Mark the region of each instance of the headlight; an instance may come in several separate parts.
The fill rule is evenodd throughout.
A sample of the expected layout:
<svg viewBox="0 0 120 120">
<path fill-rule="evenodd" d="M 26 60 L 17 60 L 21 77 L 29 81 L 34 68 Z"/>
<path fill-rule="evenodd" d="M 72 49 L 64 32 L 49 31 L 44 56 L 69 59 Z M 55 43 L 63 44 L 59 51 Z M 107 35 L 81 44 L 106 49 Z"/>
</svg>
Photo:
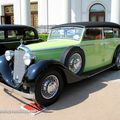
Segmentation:
<svg viewBox="0 0 120 120">
<path fill-rule="evenodd" d="M 11 50 L 7 50 L 5 53 L 5 57 L 7 61 L 10 61 L 14 55 L 14 52 Z"/>
<path fill-rule="evenodd" d="M 23 57 L 24 63 L 25 65 L 29 66 L 31 63 L 33 58 L 31 54 L 29 53 L 25 53 Z"/>
</svg>

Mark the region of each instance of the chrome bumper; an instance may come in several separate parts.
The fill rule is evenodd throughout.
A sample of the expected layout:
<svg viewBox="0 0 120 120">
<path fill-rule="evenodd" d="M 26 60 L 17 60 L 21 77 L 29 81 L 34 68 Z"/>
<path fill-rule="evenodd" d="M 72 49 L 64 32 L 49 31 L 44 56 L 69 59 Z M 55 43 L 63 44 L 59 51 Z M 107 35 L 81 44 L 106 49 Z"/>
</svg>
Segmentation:
<svg viewBox="0 0 120 120">
<path fill-rule="evenodd" d="M 11 94 L 14 93 L 21 96 L 25 98 L 31 99 L 35 99 L 35 95 L 34 94 L 30 94 L 22 92 L 8 86 L 3 83 L 0 83 L 0 87 L 1 86 L 10 92 Z"/>
</svg>

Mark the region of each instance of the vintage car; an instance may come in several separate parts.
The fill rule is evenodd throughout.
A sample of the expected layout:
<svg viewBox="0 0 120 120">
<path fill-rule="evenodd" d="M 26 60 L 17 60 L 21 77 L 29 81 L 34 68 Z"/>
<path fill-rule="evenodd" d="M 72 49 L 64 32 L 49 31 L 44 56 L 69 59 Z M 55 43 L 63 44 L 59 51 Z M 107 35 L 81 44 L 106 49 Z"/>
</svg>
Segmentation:
<svg viewBox="0 0 120 120">
<path fill-rule="evenodd" d="M 116 70 L 120 70 L 120 25 L 114 23 L 106 22 L 82 22 L 78 23 L 72 23 L 59 25 L 52 28 L 47 42 L 37 43 L 27 45 L 25 46 L 23 42 L 15 51 L 7 50 L 4 55 L 0 57 L 0 73 L 1 79 L 0 85 L 6 89 L 10 91 L 18 94 L 26 98 L 35 100 L 38 105 L 47 106 L 53 104 L 59 97 L 62 91 L 65 84 L 69 83 L 73 83 L 79 81 L 97 74 L 107 69 L 112 68 Z"/>
<path fill-rule="evenodd" d="M 38 36 L 37 30 L 32 27 L 28 26 L 20 25 L 0 25 L 0 55 L 4 54 L 7 49 L 15 50 L 19 45 L 20 44 L 20 40 L 22 39 L 24 40 L 24 44 L 27 44 L 37 42 L 39 41 Z"/>
</svg>

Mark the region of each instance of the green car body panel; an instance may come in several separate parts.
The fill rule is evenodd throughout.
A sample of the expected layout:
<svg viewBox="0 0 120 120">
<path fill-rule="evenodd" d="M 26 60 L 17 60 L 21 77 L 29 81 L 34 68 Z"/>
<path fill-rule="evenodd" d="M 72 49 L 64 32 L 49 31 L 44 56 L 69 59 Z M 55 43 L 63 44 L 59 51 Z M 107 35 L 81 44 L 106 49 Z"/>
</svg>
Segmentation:
<svg viewBox="0 0 120 120">
<path fill-rule="evenodd" d="M 78 46 L 83 50 L 86 57 L 85 58 L 85 65 L 84 72 L 90 71 L 101 67 L 109 64 L 112 63 L 114 52 L 116 48 L 120 43 L 120 39 L 118 38 L 113 38 L 109 39 L 102 39 L 98 41 L 99 40 L 90 40 L 86 41 L 82 40 L 77 41 L 73 40 L 62 39 L 56 40 L 52 40 L 45 42 L 35 44 L 27 45 L 27 46 L 32 52 L 36 57 L 36 59 L 37 61 L 42 60 L 56 60 L 60 61 L 61 59 L 61 57 L 65 50 L 70 46 Z M 107 53 L 107 57 L 106 55 Z"/>
</svg>

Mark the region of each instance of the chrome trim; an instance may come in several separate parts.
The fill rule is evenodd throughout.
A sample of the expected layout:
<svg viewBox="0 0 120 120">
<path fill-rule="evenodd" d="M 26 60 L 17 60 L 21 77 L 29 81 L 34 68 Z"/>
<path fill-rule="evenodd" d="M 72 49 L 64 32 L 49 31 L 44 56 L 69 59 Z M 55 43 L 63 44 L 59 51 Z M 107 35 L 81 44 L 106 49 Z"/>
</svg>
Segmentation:
<svg viewBox="0 0 120 120">
<path fill-rule="evenodd" d="M 28 53 L 31 53 L 30 49 L 24 45 L 22 44 L 16 49 L 18 50 L 22 50 Z"/>
<path fill-rule="evenodd" d="M 9 91 L 11 94 L 14 93 L 21 96 L 25 98 L 31 99 L 35 99 L 35 95 L 33 94 L 25 93 L 17 90 L 2 83 L 0 83 L 0 87 L 1 86 Z"/>
<path fill-rule="evenodd" d="M 79 45 L 82 46 L 95 46 L 97 44 L 82 44 L 84 45 Z"/>
<path fill-rule="evenodd" d="M 14 60 L 13 73 L 13 80 L 16 86 L 19 87 L 21 85 L 23 78 L 24 75 L 26 70 L 26 65 L 24 64 L 23 57 L 25 53 L 25 51 L 23 51 L 15 50 L 14 55 Z"/>
<path fill-rule="evenodd" d="M 32 52 L 39 52 L 43 50 L 52 50 L 59 49 L 63 49 L 67 47 L 57 47 L 59 48 L 54 48 L 42 49 L 32 50 Z"/>
<path fill-rule="evenodd" d="M 115 66 L 115 64 L 111 65 L 111 66 L 104 69 L 91 75 L 87 77 L 89 78 L 94 76 L 107 70 Z"/>
<path fill-rule="evenodd" d="M 32 52 L 39 52 L 43 50 L 52 50 L 59 49 L 63 49 L 68 47 L 70 46 L 65 46 L 67 47 L 62 47 L 54 48 L 42 49 L 32 50 Z M 95 46 L 97 44 L 85 44 L 81 45 L 72 45 L 75 46 L 79 46 L 77 47 L 86 46 Z"/>
<path fill-rule="evenodd" d="M 25 51 L 25 52 L 30 54 L 31 58 L 31 59 L 35 59 L 35 57 L 32 53 L 30 49 L 23 44 L 21 44 L 17 49 L 17 50 L 21 50 Z"/>
</svg>

